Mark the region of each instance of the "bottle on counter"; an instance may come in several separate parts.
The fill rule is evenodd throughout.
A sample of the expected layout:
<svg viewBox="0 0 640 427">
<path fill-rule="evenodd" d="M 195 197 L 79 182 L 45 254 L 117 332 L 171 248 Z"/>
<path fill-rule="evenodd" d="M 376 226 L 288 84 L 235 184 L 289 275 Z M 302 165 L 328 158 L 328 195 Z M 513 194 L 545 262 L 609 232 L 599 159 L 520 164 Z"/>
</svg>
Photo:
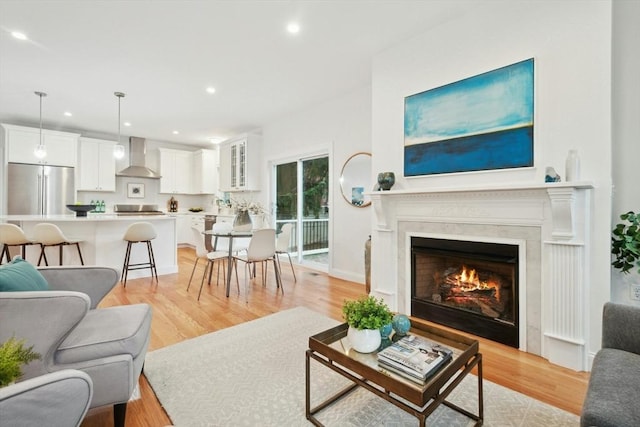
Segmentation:
<svg viewBox="0 0 640 427">
<path fill-rule="evenodd" d="M 92 212 L 97 212 L 98 207 L 96 202 L 93 200 L 91 200 L 90 202 L 90 206 L 91 205 L 95 206 L 93 210 L 89 211 L 91 212 L 94 213 Z"/>
<path fill-rule="evenodd" d="M 100 211 L 101 213 L 105 213 L 106 209 L 105 201 L 103 200 L 101 200 L 100 203 Z"/>
<path fill-rule="evenodd" d="M 172 196 L 169 201 L 169 212 L 177 212 L 178 210 L 178 203 L 176 199 Z"/>
</svg>

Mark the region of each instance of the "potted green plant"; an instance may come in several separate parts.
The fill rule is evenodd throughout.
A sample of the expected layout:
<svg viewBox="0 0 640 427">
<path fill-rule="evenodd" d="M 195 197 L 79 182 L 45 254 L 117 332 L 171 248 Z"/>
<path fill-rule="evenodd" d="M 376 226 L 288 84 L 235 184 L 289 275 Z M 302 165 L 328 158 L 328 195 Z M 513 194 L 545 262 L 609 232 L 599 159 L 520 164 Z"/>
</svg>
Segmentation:
<svg viewBox="0 0 640 427">
<path fill-rule="evenodd" d="M 12 337 L 0 345 L 0 387 L 4 387 L 13 383 L 22 376 L 22 366 L 34 360 L 40 359 L 41 355 L 33 351 L 33 345 L 25 349 L 25 341 L 16 339 L 15 337 Z"/>
<path fill-rule="evenodd" d="M 355 300 L 345 301 L 342 308 L 343 315 L 349 327 L 347 336 L 353 348 L 357 351 L 363 353 L 369 353 L 374 351 L 380 347 L 381 339 L 380 328 L 391 323 L 392 319 L 392 314 L 387 306 L 382 299 L 378 299 L 372 296 L 365 296 Z"/>
<path fill-rule="evenodd" d="M 612 264 L 615 268 L 620 269 L 622 273 L 628 274 L 634 266 L 639 267 L 638 271 L 640 274 L 640 215 L 630 211 L 619 216 L 624 222 L 616 224 L 612 232 L 612 244 L 611 251 L 615 258 Z"/>
</svg>

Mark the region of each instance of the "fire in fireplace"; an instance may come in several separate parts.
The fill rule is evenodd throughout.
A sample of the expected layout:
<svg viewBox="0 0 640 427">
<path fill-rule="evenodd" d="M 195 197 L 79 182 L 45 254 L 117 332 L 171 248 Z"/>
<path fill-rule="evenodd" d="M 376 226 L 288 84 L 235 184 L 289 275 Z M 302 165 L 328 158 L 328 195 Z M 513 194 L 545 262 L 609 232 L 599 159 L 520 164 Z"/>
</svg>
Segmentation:
<svg viewBox="0 0 640 427">
<path fill-rule="evenodd" d="M 412 292 L 412 315 L 462 330 L 515 347 L 519 346 L 518 326 L 518 247 L 514 245 L 416 237 L 412 237 L 411 242 L 412 268 L 411 272 Z"/>
</svg>

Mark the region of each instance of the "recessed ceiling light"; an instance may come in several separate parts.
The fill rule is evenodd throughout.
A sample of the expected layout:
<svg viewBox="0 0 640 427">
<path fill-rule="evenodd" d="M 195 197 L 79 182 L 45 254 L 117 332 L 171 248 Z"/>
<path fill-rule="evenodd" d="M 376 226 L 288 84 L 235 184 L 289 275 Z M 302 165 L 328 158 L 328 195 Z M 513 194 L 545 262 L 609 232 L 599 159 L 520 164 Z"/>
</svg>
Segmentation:
<svg viewBox="0 0 640 427">
<path fill-rule="evenodd" d="M 14 31 L 10 33 L 13 37 L 19 40 L 27 40 L 27 36 L 23 33 L 18 31 Z"/>
<path fill-rule="evenodd" d="M 287 31 L 292 34 L 296 34 L 300 31 L 300 27 L 298 23 L 294 22 L 291 22 L 287 24 Z"/>
<path fill-rule="evenodd" d="M 68 112 L 64 112 L 64 116 L 71 117 L 72 115 L 72 113 L 67 111 Z"/>
<path fill-rule="evenodd" d="M 219 144 L 225 140 L 225 138 L 223 137 L 214 137 L 209 139 L 209 141 L 213 144 Z"/>
<path fill-rule="evenodd" d="M 179 131 L 175 130 L 172 132 L 174 135 L 178 135 L 179 133 Z"/>
<path fill-rule="evenodd" d="M 212 94 L 216 92 L 216 89 L 213 87 L 207 87 L 206 90 L 207 93 Z"/>
<path fill-rule="evenodd" d="M 124 122 L 124 124 L 123 122 L 124 126 L 128 127 L 132 125 L 131 124 L 130 122 Z"/>
</svg>

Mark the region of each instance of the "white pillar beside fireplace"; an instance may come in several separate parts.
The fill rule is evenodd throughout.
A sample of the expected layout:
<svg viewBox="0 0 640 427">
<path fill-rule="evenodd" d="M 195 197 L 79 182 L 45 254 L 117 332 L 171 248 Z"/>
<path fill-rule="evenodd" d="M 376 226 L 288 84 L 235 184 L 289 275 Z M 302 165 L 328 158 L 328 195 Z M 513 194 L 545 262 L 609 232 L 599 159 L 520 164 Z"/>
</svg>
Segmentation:
<svg viewBox="0 0 640 427">
<path fill-rule="evenodd" d="M 371 193 L 375 216 L 372 237 L 372 293 L 385 299 L 392 309 L 410 315 L 410 257 L 406 248 L 408 235 L 428 232 L 455 237 L 470 235 L 476 241 L 483 236 L 490 240 L 504 238 L 525 241 L 527 255 L 524 265 L 528 272 L 520 276 L 527 290 L 526 307 L 519 307 L 526 321 L 526 342 L 521 342 L 520 349 L 540 355 L 557 364 L 577 370 L 587 370 L 587 327 L 586 308 L 588 303 L 589 265 L 590 194 L 593 186 L 586 182 L 500 186 L 479 188 L 435 188 L 427 190 L 402 190 Z"/>
</svg>

